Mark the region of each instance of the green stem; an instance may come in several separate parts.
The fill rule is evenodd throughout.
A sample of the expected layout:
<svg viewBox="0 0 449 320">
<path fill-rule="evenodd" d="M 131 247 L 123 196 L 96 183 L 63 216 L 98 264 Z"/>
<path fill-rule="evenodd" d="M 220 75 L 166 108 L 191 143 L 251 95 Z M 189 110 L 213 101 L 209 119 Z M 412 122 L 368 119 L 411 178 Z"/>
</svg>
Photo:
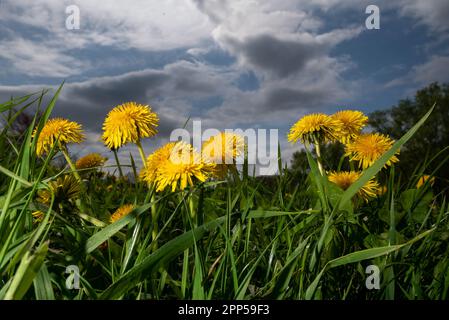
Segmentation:
<svg viewBox="0 0 449 320">
<path fill-rule="evenodd" d="M 105 227 L 107 224 L 102 221 L 99 220 L 93 217 L 81 212 L 77 212 L 76 214 L 81 218 L 93 224 L 98 227 Z"/>
<path fill-rule="evenodd" d="M 196 227 L 197 225 L 197 220 L 196 211 L 194 207 L 193 196 L 193 194 L 191 194 L 188 196 L 189 210 L 190 216 L 192 220 L 193 226 Z"/>
<path fill-rule="evenodd" d="M 75 166 L 69 156 L 68 151 L 65 145 L 62 145 L 60 149 L 66 160 L 73 174 L 80 184 L 82 185 L 82 180 Z"/>
<path fill-rule="evenodd" d="M 150 202 L 152 203 L 151 208 L 151 214 L 153 227 L 152 230 L 152 236 L 153 244 L 152 246 L 153 250 L 156 250 L 158 246 L 156 240 L 157 242 L 158 230 L 158 221 L 157 208 L 155 202 L 155 186 L 152 184 L 148 184 L 149 189 L 151 194 L 151 197 Z M 136 143 L 143 165 L 143 166 L 146 170 L 147 165 L 146 164 L 146 157 L 140 140 L 139 139 Z"/>
<path fill-rule="evenodd" d="M 158 219 L 157 210 L 155 202 L 155 189 L 153 184 L 150 184 L 149 186 L 151 194 L 151 197 L 150 202 L 152 203 L 151 207 L 152 227 L 152 242 L 153 250 L 156 250 L 158 247 L 157 241 L 158 231 L 159 233 L 158 226 Z"/>
<path fill-rule="evenodd" d="M 146 157 L 140 140 L 139 139 L 136 143 L 136 145 L 138 148 L 141 159 L 142 159 L 143 167 L 146 168 Z"/>
<path fill-rule="evenodd" d="M 187 285 L 189 278 L 189 248 L 188 248 L 184 251 L 183 260 L 183 265 L 181 283 L 181 293 L 182 299 L 186 299 L 186 293 Z M 190 201 L 191 196 L 189 196 L 188 203 L 189 201 L 189 206 L 187 214 L 183 219 L 185 228 L 186 229 L 188 228 L 189 218 L 190 217 L 192 217 L 191 210 L 191 199 Z M 185 201 L 186 196 L 186 191 L 184 190 L 179 194 L 180 198 L 179 198 L 181 202 Z"/>
<path fill-rule="evenodd" d="M 321 154 L 320 145 L 317 139 L 315 137 L 315 148 L 317 156 L 317 160 L 318 168 L 322 176 L 324 176 L 324 170 L 323 168 Z"/>
<path fill-rule="evenodd" d="M 229 170 L 231 171 L 235 182 L 238 184 L 241 182 L 240 176 L 235 163 L 229 166 Z"/>
<path fill-rule="evenodd" d="M 183 258 L 183 265 L 181 281 L 181 298 L 184 299 L 186 298 L 186 291 L 188 279 L 189 265 L 189 248 L 188 248 L 184 251 Z"/>
<path fill-rule="evenodd" d="M 117 153 L 118 152 L 114 149 L 112 149 L 112 150 L 114 154 L 115 159 L 119 172 L 120 178 L 123 178 L 124 177 L 123 173 L 119 160 Z"/>
<path fill-rule="evenodd" d="M 87 191 L 83 182 L 75 166 L 70 158 L 68 151 L 65 145 L 61 145 L 60 147 L 61 151 L 65 158 L 73 174 L 77 180 L 79 182 L 82 195 L 86 196 L 87 198 Z M 84 211 L 77 214 L 83 219 L 92 223 L 97 226 L 101 227 L 105 225 L 103 222 L 95 218 L 90 216 L 82 212 L 87 212 L 87 208 L 85 203 L 82 197 L 79 199 L 80 203 L 80 211 Z"/>
</svg>

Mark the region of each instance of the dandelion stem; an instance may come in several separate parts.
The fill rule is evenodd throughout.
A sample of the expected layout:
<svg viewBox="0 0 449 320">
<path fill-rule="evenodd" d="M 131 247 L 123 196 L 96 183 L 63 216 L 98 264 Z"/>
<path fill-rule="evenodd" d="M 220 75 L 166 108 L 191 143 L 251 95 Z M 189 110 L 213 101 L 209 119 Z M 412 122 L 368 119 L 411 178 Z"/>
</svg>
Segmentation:
<svg viewBox="0 0 449 320">
<path fill-rule="evenodd" d="M 75 166 L 69 156 L 68 151 L 65 145 L 61 145 L 61 151 L 65 158 L 74 176 L 81 185 L 82 185 L 82 180 Z"/>
<path fill-rule="evenodd" d="M 317 156 L 317 160 L 318 168 L 322 176 L 323 175 L 324 177 L 324 172 L 322 162 L 321 154 L 320 145 L 317 139 L 316 138 L 314 139 L 315 143 L 315 148 Z"/>
<path fill-rule="evenodd" d="M 187 210 L 188 217 L 192 223 L 193 228 L 195 228 L 197 225 L 197 218 L 194 204 L 193 197 L 193 193 L 190 191 L 188 191 L 184 190 L 183 195 L 184 195 L 183 198 L 187 200 L 187 203 L 188 207 L 186 208 Z"/>
<path fill-rule="evenodd" d="M 189 206 L 190 216 L 192 220 L 195 227 L 196 227 L 196 211 L 195 211 L 193 199 L 192 194 L 190 194 L 189 197 Z"/>
<path fill-rule="evenodd" d="M 144 168 L 146 168 L 146 157 L 140 140 L 139 139 L 136 143 L 136 145 L 138 148 L 139 152 L 143 165 Z"/>
<path fill-rule="evenodd" d="M 119 172 L 120 178 L 123 178 L 124 177 L 123 173 L 119 160 L 116 149 L 112 149 L 112 150 L 114 154 L 115 159 Z"/>
<path fill-rule="evenodd" d="M 70 158 L 68 151 L 65 145 L 61 145 L 60 147 L 61 151 L 65 158 L 74 176 L 80 185 L 81 193 L 87 197 L 87 191 L 79 174 L 75 166 Z M 77 214 L 81 217 L 81 218 L 90 222 L 97 226 L 102 226 L 102 222 L 84 213 L 81 212 Z M 80 207 L 79 207 L 81 211 L 87 212 L 87 208 L 85 203 L 81 197 L 80 202 Z"/>
<path fill-rule="evenodd" d="M 152 232 L 153 250 L 155 250 L 158 248 L 157 241 L 158 231 L 159 233 L 158 226 L 158 219 L 157 210 L 155 202 L 155 188 L 153 184 L 150 184 L 149 186 L 151 194 L 151 198 L 150 202 L 152 203 L 151 207 L 151 211 L 152 223 L 153 224 L 152 228 Z"/>
<path fill-rule="evenodd" d="M 155 242 L 157 238 L 158 232 L 158 223 L 157 210 L 155 202 L 155 189 L 153 184 L 148 184 L 149 189 L 151 194 L 151 197 L 150 202 L 152 203 L 151 208 L 151 214 L 153 226 L 152 233 L 152 239 L 154 243 L 153 246 L 153 250 L 157 250 L 157 243 Z M 146 157 L 141 143 L 139 139 L 136 143 L 136 145 L 138 148 L 140 156 L 142 160 L 143 166 L 145 169 L 147 168 L 146 163 Z"/>
<path fill-rule="evenodd" d="M 75 213 L 81 218 L 93 224 L 98 227 L 105 227 L 106 225 L 107 224 L 87 214 L 80 212 Z"/>
</svg>

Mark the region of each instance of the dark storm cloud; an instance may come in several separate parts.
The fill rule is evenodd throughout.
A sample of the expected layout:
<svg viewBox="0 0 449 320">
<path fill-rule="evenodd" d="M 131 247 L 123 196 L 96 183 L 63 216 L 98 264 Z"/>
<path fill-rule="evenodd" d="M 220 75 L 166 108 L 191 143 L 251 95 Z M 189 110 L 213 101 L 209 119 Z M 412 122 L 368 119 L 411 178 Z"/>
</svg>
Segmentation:
<svg viewBox="0 0 449 320">
<path fill-rule="evenodd" d="M 242 56 L 245 61 L 256 67 L 273 73 L 279 77 L 285 77 L 296 73 L 302 70 L 309 60 L 316 59 L 324 53 L 325 46 L 317 43 L 311 43 L 306 41 L 298 40 L 294 41 L 290 40 L 282 40 L 271 35 L 265 34 L 246 38 L 244 41 L 225 36 L 222 40 L 232 52 Z"/>
<path fill-rule="evenodd" d="M 218 79 L 219 75 L 210 74 L 211 71 L 206 68 L 201 68 L 201 65 L 193 63 L 184 62 L 170 65 L 165 68 L 167 73 L 171 75 L 170 79 L 173 93 L 190 96 L 194 95 L 200 97 L 209 96 L 210 94 L 220 89 L 215 86 L 221 81 Z"/>
<path fill-rule="evenodd" d="M 108 111 L 115 106 L 128 101 L 135 101 L 141 103 L 149 104 L 156 109 L 153 105 L 153 101 L 161 98 L 158 94 L 161 88 L 168 80 L 169 76 L 163 73 L 151 70 L 128 74 L 121 76 L 96 79 L 95 81 L 90 80 L 86 82 L 77 84 L 69 84 L 64 88 L 58 103 L 58 108 L 55 108 L 54 115 L 66 117 L 82 123 L 93 131 L 100 132 L 102 122 Z M 162 128 L 164 123 L 161 122 Z"/>
<path fill-rule="evenodd" d="M 268 91 L 266 95 L 266 103 L 264 106 L 264 110 L 276 110 L 280 111 L 296 109 L 301 108 L 302 110 L 311 109 L 313 110 L 315 107 L 328 98 L 325 95 L 325 90 L 320 90 L 314 89 L 306 90 L 286 88 L 279 88 Z M 326 97 L 326 99 L 322 98 Z"/>
<path fill-rule="evenodd" d="M 213 75 L 205 74 L 201 65 L 183 61 L 166 66 L 163 70 L 150 69 L 137 72 L 132 72 L 118 76 L 96 78 L 83 82 L 65 84 L 54 109 L 52 116 L 58 116 L 65 117 L 82 124 L 89 132 L 100 133 L 103 121 L 108 112 L 115 106 L 128 101 L 134 101 L 144 104 L 149 104 L 159 115 L 161 120 L 159 130 L 162 135 L 167 135 L 175 128 L 180 126 L 188 117 L 191 106 L 183 100 L 211 95 L 216 95 L 216 90 L 223 86 L 218 78 Z M 4 101 L 13 96 L 17 97 L 42 90 L 43 86 L 19 86 L 15 87 L 0 87 L 0 101 Z M 45 103 L 48 103 L 55 88 L 53 87 L 52 93 L 46 95 Z"/>
<path fill-rule="evenodd" d="M 158 90 L 168 79 L 167 75 L 159 72 L 147 71 L 135 73 L 127 74 L 123 76 L 91 80 L 78 84 L 67 84 L 62 93 L 57 106 L 54 111 L 54 116 L 59 116 L 66 117 L 81 123 L 93 131 L 100 132 L 102 121 L 110 109 L 119 104 L 129 101 L 136 101 L 140 103 L 151 103 L 148 98 L 151 93 L 157 97 Z"/>
<path fill-rule="evenodd" d="M 157 89 L 166 81 L 168 76 L 151 72 L 146 74 L 145 73 L 122 76 L 117 78 L 103 79 L 103 81 L 89 81 L 79 84 L 65 84 L 53 110 L 52 117 L 64 117 L 82 124 L 88 131 L 97 133 L 101 132 L 101 127 L 104 119 L 110 109 L 116 105 L 129 101 L 136 101 L 142 103 L 150 103 L 149 95 L 152 93 L 157 97 Z M 0 88 L 0 98 L 2 102 L 7 99 L 12 95 L 16 97 L 41 90 L 44 87 L 24 86 L 13 88 Z M 171 120 L 161 117 L 160 132 L 168 132 L 173 124 Z M 44 101 L 44 106 L 48 103 L 55 91 L 53 87 L 52 90 L 46 94 Z M 155 109 L 163 108 L 159 106 Z"/>
</svg>

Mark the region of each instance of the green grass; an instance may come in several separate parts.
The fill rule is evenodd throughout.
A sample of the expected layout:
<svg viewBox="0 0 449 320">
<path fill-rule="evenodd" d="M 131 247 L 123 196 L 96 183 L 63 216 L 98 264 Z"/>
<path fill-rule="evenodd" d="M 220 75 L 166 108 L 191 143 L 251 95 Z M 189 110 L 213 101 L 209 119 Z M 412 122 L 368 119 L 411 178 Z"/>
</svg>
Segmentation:
<svg viewBox="0 0 449 320">
<path fill-rule="evenodd" d="M 31 95 L 0 104 L 0 110 L 5 124 L 0 134 L 0 285 L 0 299 L 368 299 L 447 299 L 449 284 L 449 206 L 443 194 L 434 194 L 430 184 L 415 190 L 416 181 L 425 170 L 426 165 L 419 166 L 414 173 L 406 177 L 395 176 L 394 168 L 383 169 L 385 162 L 396 150 L 409 141 L 431 113 L 432 109 L 378 161 L 364 172 L 360 179 L 344 192 L 321 176 L 315 159 L 309 154 L 310 175 L 306 176 L 297 175 L 279 165 L 279 174 L 268 183 L 252 175 L 245 164 L 239 178 L 232 176 L 223 181 L 209 181 L 183 192 L 159 192 L 153 203 L 147 185 L 115 177 L 105 171 L 83 172 L 85 192 L 75 199 L 52 193 L 50 204 L 45 205 L 37 200 L 39 193 L 48 189 L 49 182 L 66 173 L 70 174 L 70 168 L 60 168 L 52 162 L 55 152 L 41 160 L 35 156 L 35 140 L 31 137 L 35 126 L 40 130 L 50 116 L 58 96 L 59 89 L 48 105 L 42 106 L 43 93 Z M 388 192 L 367 203 L 356 203 L 353 199 L 360 187 L 380 171 L 388 183 Z M 21 134 L 14 133 L 10 126 L 18 116 L 32 106 L 39 109 L 27 131 Z M 368 290 L 365 286 L 365 267 L 376 264 L 382 273 L 380 290 Z M 74 264 L 80 269 L 80 290 L 68 289 L 66 268 Z M 109 225 L 110 214 L 121 205 L 127 203 L 136 204 L 133 213 Z M 156 229 L 150 213 L 153 204 L 157 208 L 158 224 Z M 38 210 L 44 212 L 43 220 L 38 222 L 31 214 Z M 131 157 L 128 164 L 136 175 L 135 161 Z M 153 229 L 158 231 L 156 240 L 151 237 Z"/>
</svg>

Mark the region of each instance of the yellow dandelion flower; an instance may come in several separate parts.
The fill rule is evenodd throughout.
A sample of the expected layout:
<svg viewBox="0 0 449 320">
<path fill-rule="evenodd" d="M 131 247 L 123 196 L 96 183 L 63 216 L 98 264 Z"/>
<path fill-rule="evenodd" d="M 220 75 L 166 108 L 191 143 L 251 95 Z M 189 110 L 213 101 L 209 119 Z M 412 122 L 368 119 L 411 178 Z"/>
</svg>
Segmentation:
<svg viewBox="0 0 449 320">
<path fill-rule="evenodd" d="M 130 204 L 125 204 L 127 205 L 123 205 L 116 210 L 111 216 L 110 218 L 110 222 L 113 223 L 117 221 L 127 215 L 134 209 L 134 205 Z"/>
<path fill-rule="evenodd" d="M 218 177 L 224 177 L 230 167 L 235 167 L 235 161 L 244 151 L 244 138 L 237 134 L 224 132 L 211 137 L 202 145 L 202 157 L 207 161 L 215 164 L 215 172 Z"/>
<path fill-rule="evenodd" d="M 143 168 L 140 174 L 140 178 L 145 181 L 149 183 L 154 183 L 156 179 L 157 175 L 157 171 L 161 164 L 169 159 L 172 151 L 177 142 L 170 142 L 159 148 L 147 157 L 146 164 L 145 168 Z"/>
<path fill-rule="evenodd" d="M 45 215 L 44 212 L 43 212 L 39 210 L 32 212 L 32 216 L 34 220 L 33 222 L 35 223 L 39 223 L 43 221 L 44 215 Z"/>
<path fill-rule="evenodd" d="M 384 186 L 380 186 L 377 191 L 376 193 L 379 197 L 385 194 L 388 190 L 387 186 L 383 185 Z"/>
<path fill-rule="evenodd" d="M 342 110 L 344 111 L 339 111 L 332 115 L 331 117 L 341 123 L 341 126 L 338 135 L 338 140 L 343 143 L 347 143 L 354 138 L 358 136 L 361 132 L 362 128 L 366 125 L 368 121 L 368 117 L 363 114 L 363 113 L 359 111 L 349 110 Z"/>
<path fill-rule="evenodd" d="M 84 140 L 84 136 L 82 132 L 82 128 L 80 124 L 66 119 L 60 118 L 55 118 L 49 120 L 42 129 L 38 137 L 36 148 L 36 153 L 39 157 L 48 152 L 54 147 L 59 147 L 54 145 L 58 140 L 60 146 L 64 146 L 69 143 L 79 143 Z M 37 129 L 35 129 L 33 135 L 34 137 L 37 133 Z"/>
<path fill-rule="evenodd" d="M 75 164 L 76 169 L 90 169 L 103 166 L 107 158 L 102 157 L 100 154 L 96 153 L 91 153 L 77 160 Z"/>
<path fill-rule="evenodd" d="M 328 177 L 329 181 L 333 182 L 342 189 L 345 190 L 349 188 L 352 184 L 360 178 L 362 172 L 352 171 L 343 171 L 341 172 L 333 172 L 329 173 Z M 361 197 L 363 200 L 367 201 L 371 198 L 376 197 L 379 186 L 377 182 L 371 179 L 358 191 L 357 195 Z"/>
<path fill-rule="evenodd" d="M 54 181 L 50 181 L 48 184 L 50 189 L 45 189 L 38 191 L 38 201 L 45 204 L 49 205 L 51 201 L 51 197 L 52 193 L 54 194 L 56 203 L 67 200 L 75 199 L 79 194 L 81 190 L 80 185 L 77 179 L 71 175 L 65 175 L 61 177 L 59 177 Z"/>
<path fill-rule="evenodd" d="M 356 137 L 353 141 L 349 142 L 346 146 L 346 155 L 350 157 L 350 160 L 354 160 L 359 162 L 359 167 L 364 169 L 370 166 L 386 152 L 391 148 L 394 143 L 394 141 L 387 136 L 382 134 L 376 133 L 371 133 L 369 134 L 362 134 Z M 399 151 L 394 155 L 386 162 L 385 166 L 391 165 L 399 160 L 396 155 L 398 155 Z"/>
<path fill-rule="evenodd" d="M 422 187 L 428 180 L 430 184 L 432 186 L 433 186 L 435 179 L 435 177 L 431 177 L 428 175 L 424 175 L 420 177 L 416 185 L 417 190 L 418 189 Z"/>
<path fill-rule="evenodd" d="M 106 146 L 111 149 L 117 149 L 129 142 L 138 143 L 142 138 L 151 137 L 156 134 L 159 120 L 158 115 L 147 105 L 143 105 L 133 102 L 127 102 L 112 109 L 108 114 L 104 122 L 103 127 L 104 132 L 102 138 Z"/>
<path fill-rule="evenodd" d="M 315 143 L 315 139 L 319 142 L 325 142 L 332 141 L 336 139 L 338 135 L 338 131 L 340 127 L 340 122 L 325 114 L 320 113 L 316 113 L 305 116 L 299 120 L 292 126 L 288 135 L 288 142 L 296 142 L 299 140 L 303 143 Z"/>
<path fill-rule="evenodd" d="M 202 159 L 201 155 L 189 144 L 181 141 L 176 143 L 171 147 L 170 156 L 166 161 L 162 161 L 156 172 L 155 182 L 157 187 L 156 190 L 160 191 L 164 190 L 167 186 L 171 186 L 172 193 L 178 188 L 180 190 L 186 189 L 187 185 L 194 186 L 194 178 L 203 183 L 210 175 L 214 169 L 214 164 Z"/>
</svg>

